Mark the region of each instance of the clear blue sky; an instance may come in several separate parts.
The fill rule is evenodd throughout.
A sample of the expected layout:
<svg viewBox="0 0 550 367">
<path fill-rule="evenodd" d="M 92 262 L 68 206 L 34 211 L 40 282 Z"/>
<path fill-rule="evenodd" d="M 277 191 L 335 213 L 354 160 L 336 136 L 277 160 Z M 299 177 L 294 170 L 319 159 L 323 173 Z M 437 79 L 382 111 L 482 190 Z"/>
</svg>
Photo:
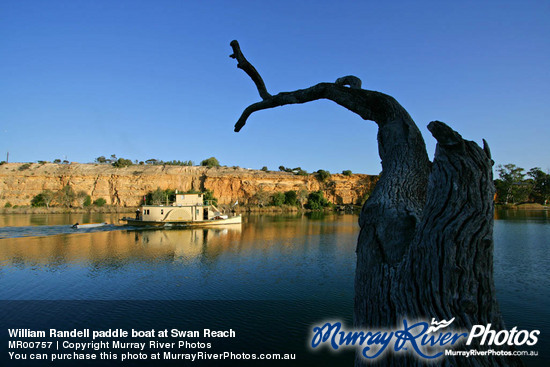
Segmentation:
<svg viewBox="0 0 550 367">
<path fill-rule="evenodd" d="M 431 157 L 436 144 L 425 127 L 431 120 L 443 120 L 469 140 L 488 140 L 496 164 L 514 163 L 526 169 L 537 166 L 550 170 L 550 3 L 546 1 L 360 1 L 135 1 L 49 1 L 3 0 L 0 5 L 0 161 L 9 150 L 11 162 L 63 159 L 80 162 L 91 162 L 100 155 L 142 160 L 150 159 L 199 161 L 214 155 L 223 165 L 275 169 L 280 165 L 313 171 L 319 169 L 377 174 L 380 168 L 376 139 L 377 126 L 326 100 L 257 112 L 238 135 L 232 128 L 245 106 L 261 100 L 250 78 L 230 58 L 230 41 L 237 38 L 246 57 L 258 68 L 271 94 L 298 89 L 351 74 L 361 77 L 365 89 L 377 90 L 394 96 L 410 113 L 423 132 Z"/>
</svg>

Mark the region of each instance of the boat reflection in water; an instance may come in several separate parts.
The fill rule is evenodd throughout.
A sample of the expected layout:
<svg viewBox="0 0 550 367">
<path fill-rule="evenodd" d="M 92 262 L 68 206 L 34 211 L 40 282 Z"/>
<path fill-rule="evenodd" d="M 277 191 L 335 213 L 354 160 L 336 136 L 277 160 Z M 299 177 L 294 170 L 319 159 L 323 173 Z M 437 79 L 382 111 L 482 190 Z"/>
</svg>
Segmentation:
<svg viewBox="0 0 550 367">
<path fill-rule="evenodd" d="M 31 267 L 37 270 L 44 265 L 50 269 L 70 264 L 84 266 L 89 264 L 96 268 L 102 264 L 118 265 L 122 266 L 126 263 L 156 261 L 160 259 L 189 260 L 204 254 L 208 251 L 207 246 L 215 252 L 224 249 L 228 242 L 238 241 L 242 233 L 241 224 L 218 226 L 214 228 L 121 230 L 93 233 L 69 235 L 56 235 L 41 237 L 12 238 L 1 240 L 0 253 L 0 266 L 16 265 L 19 269 Z"/>
<path fill-rule="evenodd" d="M 72 232 L 55 234 L 54 227 L 51 234 L 29 237 L 21 237 L 0 239 L 0 271 L 14 267 L 20 270 L 27 268 L 37 272 L 46 266 L 49 271 L 70 265 L 80 268 L 108 266 L 112 268 L 134 263 L 158 263 L 159 261 L 190 260 L 198 256 L 208 257 L 211 262 L 224 252 L 229 256 L 267 256 L 282 252 L 287 260 L 290 253 L 314 251 L 330 251 L 336 258 L 345 256 L 349 249 L 354 247 L 358 230 L 356 216 L 350 215 L 325 217 L 321 220 L 312 220 L 302 215 L 294 216 L 264 216 L 250 217 L 241 225 L 222 225 L 208 228 L 168 229 L 145 228 L 141 229 L 126 229 L 122 227 L 116 227 L 112 230 L 90 233 Z M 318 240 L 319 236 L 329 235 L 345 236 L 329 246 Z"/>
<path fill-rule="evenodd" d="M 204 255 L 208 252 L 208 246 L 212 249 L 223 247 L 227 241 L 236 240 L 240 238 L 242 228 L 241 224 L 235 224 L 231 225 L 225 225 L 214 228 L 189 229 L 185 230 L 178 229 L 144 230 L 134 231 L 135 244 L 143 246 L 144 251 L 158 255 L 163 253 L 173 256 L 175 261 L 190 261 L 195 258 Z"/>
</svg>

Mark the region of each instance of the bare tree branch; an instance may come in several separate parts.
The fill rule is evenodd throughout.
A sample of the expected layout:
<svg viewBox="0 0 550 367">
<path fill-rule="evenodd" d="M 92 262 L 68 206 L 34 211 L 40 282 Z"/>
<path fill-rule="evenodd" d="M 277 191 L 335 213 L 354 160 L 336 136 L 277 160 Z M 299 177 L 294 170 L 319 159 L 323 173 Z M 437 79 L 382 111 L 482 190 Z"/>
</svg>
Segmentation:
<svg viewBox="0 0 550 367">
<path fill-rule="evenodd" d="M 238 41 L 233 40 L 230 44 L 233 49 L 233 54 L 229 57 L 236 59 L 238 62 L 237 67 L 241 69 L 246 72 L 255 83 L 261 98 L 265 100 L 266 99 L 271 97 L 267 90 L 262 78 L 253 65 L 249 63 L 242 53 Z"/>
<path fill-rule="evenodd" d="M 337 79 L 335 83 L 320 83 L 311 87 L 290 92 L 282 92 L 274 96 L 267 92 L 263 79 L 253 65 L 248 62 L 242 53 L 238 42 L 235 40 L 230 43 L 234 53 L 230 56 L 238 61 L 237 67 L 244 70 L 254 82 L 263 101 L 251 105 L 245 109 L 235 126 L 235 131 L 238 132 L 245 125 L 248 118 L 253 112 L 290 104 L 299 104 L 321 99 L 331 100 L 357 114 L 366 120 L 374 121 L 381 126 L 398 119 L 402 119 L 406 121 L 413 121 L 406 110 L 391 96 L 378 92 L 361 89 L 361 79 L 351 75 Z"/>
</svg>

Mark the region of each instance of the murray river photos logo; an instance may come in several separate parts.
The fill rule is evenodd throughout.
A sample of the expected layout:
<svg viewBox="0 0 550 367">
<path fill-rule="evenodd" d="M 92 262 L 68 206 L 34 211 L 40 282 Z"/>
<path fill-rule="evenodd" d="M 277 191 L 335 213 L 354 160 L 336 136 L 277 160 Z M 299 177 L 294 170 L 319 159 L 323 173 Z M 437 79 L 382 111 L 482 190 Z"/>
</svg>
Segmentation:
<svg viewBox="0 0 550 367">
<path fill-rule="evenodd" d="M 420 358 L 431 360 L 439 358 L 444 355 L 463 355 L 467 357 L 471 355 L 481 355 L 486 352 L 466 351 L 452 351 L 453 347 L 464 344 L 468 346 L 473 344 L 488 347 L 505 345 L 512 346 L 534 346 L 538 341 L 539 330 L 519 330 L 515 327 L 510 330 L 504 330 L 496 331 L 491 328 L 491 324 L 483 325 L 474 325 L 470 331 L 460 330 L 461 331 L 450 330 L 455 317 L 449 321 L 443 320 L 437 321 L 433 318 L 430 325 L 427 321 L 410 322 L 405 319 L 402 320 L 402 327 L 384 330 L 344 330 L 340 322 L 327 322 L 321 326 L 314 326 L 311 339 L 311 347 L 315 349 L 324 345 L 336 351 L 342 348 L 351 347 L 360 348 L 362 356 L 368 359 L 376 359 L 388 352 L 395 353 L 410 352 Z"/>
</svg>

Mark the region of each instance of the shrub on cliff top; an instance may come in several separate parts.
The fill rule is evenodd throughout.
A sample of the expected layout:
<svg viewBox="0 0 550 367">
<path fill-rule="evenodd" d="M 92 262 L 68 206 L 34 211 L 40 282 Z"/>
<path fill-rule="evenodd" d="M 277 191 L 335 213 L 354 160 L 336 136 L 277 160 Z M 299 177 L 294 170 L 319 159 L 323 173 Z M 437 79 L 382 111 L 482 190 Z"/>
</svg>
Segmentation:
<svg viewBox="0 0 550 367">
<path fill-rule="evenodd" d="M 342 174 L 346 176 L 350 176 L 352 175 L 352 171 L 350 170 L 346 170 L 342 171 Z"/>
<path fill-rule="evenodd" d="M 219 167 L 220 165 L 219 161 L 214 157 L 211 157 L 201 161 L 201 166 L 212 167 Z"/>
<path fill-rule="evenodd" d="M 331 175 L 329 171 L 323 170 L 321 169 L 316 172 L 316 177 L 319 181 L 323 182 L 329 178 L 331 177 Z"/>
<path fill-rule="evenodd" d="M 117 160 L 112 164 L 114 167 L 121 168 L 133 165 L 133 162 L 129 159 L 120 158 Z"/>
</svg>

